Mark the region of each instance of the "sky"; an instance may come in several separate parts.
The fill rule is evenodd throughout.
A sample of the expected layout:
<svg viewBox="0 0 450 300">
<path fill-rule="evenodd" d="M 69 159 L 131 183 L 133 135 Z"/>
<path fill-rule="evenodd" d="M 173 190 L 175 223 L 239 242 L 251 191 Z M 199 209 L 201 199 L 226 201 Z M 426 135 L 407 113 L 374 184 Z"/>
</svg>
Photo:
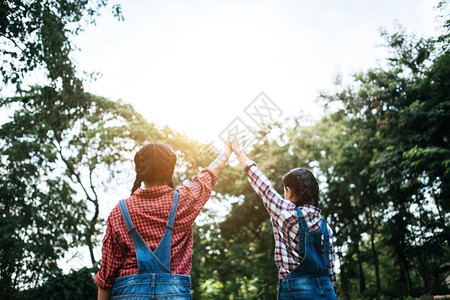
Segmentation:
<svg viewBox="0 0 450 300">
<path fill-rule="evenodd" d="M 76 38 L 75 42 L 81 50 L 74 55 L 80 69 L 103 74 L 98 80 L 85 85 L 89 92 L 114 100 L 122 99 L 125 103 L 131 103 L 149 121 L 162 126 L 166 125 L 203 142 L 216 141 L 221 132 L 238 116 L 246 124 L 250 122 L 243 110 L 263 91 L 280 110 L 275 122 L 287 117 L 305 115 L 316 121 L 324 112 L 317 100 L 320 91 L 332 92 L 334 88 L 334 77 L 340 73 L 347 82 L 353 73 L 376 67 L 386 54 L 379 33 L 381 26 L 393 31 L 396 24 L 401 24 L 407 31 L 421 35 L 431 35 L 436 32 L 435 11 L 436 0 L 390 0 L 368 1 L 355 0 L 233 1 L 146 1 L 128 0 L 121 3 L 124 19 L 123 23 L 116 20 L 109 11 L 104 10 L 96 26 L 90 26 Z"/>
</svg>

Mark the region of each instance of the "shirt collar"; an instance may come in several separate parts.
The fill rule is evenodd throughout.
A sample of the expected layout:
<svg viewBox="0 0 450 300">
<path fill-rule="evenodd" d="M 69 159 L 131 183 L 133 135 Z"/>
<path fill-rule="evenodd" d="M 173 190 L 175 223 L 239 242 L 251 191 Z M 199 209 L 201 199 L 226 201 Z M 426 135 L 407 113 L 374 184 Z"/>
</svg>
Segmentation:
<svg viewBox="0 0 450 300">
<path fill-rule="evenodd" d="M 311 213 L 315 215 L 320 215 L 321 213 L 321 209 L 318 208 L 312 205 L 306 204 L 299 206 L 303 208 L 309 213 Z"/>
<path fill-rule="evenodd" d="M 170 186 L 166 185 L 161 185 L 163 186 L 158 186 L 147 189 L 138 188 L 133 194 L 133 196 L 146 198 L 156 198 L 161 196 L 173 190 Z"/>
</svg>

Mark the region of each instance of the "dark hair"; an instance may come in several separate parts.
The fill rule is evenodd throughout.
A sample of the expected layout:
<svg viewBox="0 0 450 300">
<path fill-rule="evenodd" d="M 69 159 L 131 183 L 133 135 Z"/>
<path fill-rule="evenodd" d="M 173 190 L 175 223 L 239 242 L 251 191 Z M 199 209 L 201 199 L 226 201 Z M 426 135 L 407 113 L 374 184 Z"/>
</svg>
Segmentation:
<svg viewBox="0 0 450 300">
<path fill-rule="evenodd" d="M 284 187 L 289 187 L 293 192 L 297 200 L 295 203 L 297 207 L 304 204 L 309 204 L 318 207 L 318 198 L 319 190 L 318 183 L 311 171 L 305 168 L 295 168 L 290 171 L 284 175 L 282 180 Z"/>
<path fill-rule="evenodd" d="M 140 149 L 135 155 L 134 160 L 136 168 L 136 179 L 135 179 L 131 194 L 132 194 L 140 187 L 142 182 L 149 183 L 153 182 L 160 183 L 165 183 L 171 187 L 174 188 L 172 177 L 177 159 L 176 155 L 170 147 L 162 143 L 156 142 L 151 142 Z"/>
</svg>

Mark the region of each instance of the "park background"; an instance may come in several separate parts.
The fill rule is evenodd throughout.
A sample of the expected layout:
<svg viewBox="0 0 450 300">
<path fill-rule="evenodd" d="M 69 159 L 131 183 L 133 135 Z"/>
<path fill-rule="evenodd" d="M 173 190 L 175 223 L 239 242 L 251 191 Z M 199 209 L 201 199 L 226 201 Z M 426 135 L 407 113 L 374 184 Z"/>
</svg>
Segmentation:
<svg viewBox="0 0 450 300">
<path fill-rule="evenodd" d="M 132 159 L 134 152 L 147 141 L 158 140 L 169 144 L 179 155 L 175 182 L 180 186 L 213 160 L 223 132 L 233 127 L 246 136 L 246 150 L 281 192 L 281 176 L 295 166 L 309 166 L 319 178 L 321 189 L 320 205 L 335 233 L 339 298 L 348 299 L 427 297 L 434 294 L 448 294 L 442 266 L 450 261 L 449 240 L 449 114 L 450 96 L 449 11 L 447 1 L 186 1 L 6 1 L 0 5 L 1 77 L 0 140 L 1 158 L 0 295 L 4 299 L 25 298 L 78 299 L 93 298 L 97 290 L 91 279 L 99 265 L 101 241 L 107 215 L 120 198 L 127 197 L 134 178 Z M 194 299 L 274 299 L 277 285 L 271 225 L 266 210 L 233 161 L 218 180 L 213 196 L 195 224 L 192 278 Z M 275 109 L 276 115 L 254 121 L 251 109 L 263 108 L 261 100 Z"/>
</svg>

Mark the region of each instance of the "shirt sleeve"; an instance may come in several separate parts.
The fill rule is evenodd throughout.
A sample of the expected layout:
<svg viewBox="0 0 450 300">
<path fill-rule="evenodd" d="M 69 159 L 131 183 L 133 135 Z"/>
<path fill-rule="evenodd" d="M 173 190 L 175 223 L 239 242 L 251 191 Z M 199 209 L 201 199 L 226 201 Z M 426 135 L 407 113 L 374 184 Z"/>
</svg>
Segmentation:
<svg viewBox="0 0 450 300">
<path fill-rule="evenodd" d="M 330 239 L 329 246 L 329 264 L 328 269 L 331 282 L 333 287 L 336 289 L 336 283 L 337 283 L 335 270 L 334 265 L 334 258 L 333 239 L 333 233 L 330 227 L 328 227 L 329 235 L 329 241 Z"/>
<path fill-rule="evenodd" d="M 188 201 L 183 204 L 189 207 L 190 216 L 192 217 L 192 223 L 198 215 L 205 204 L 209 199 L 211 195 L 212 190 L 215 185 L 217 181 L 218 177 L 214 170 L 210 168 L 205 168 L 189 183 L 183 186 L 178 189 L 179 193 L 183 196 L 184 201 Z"/>
<path fill-rule="evenodd" d="M 106 231 L 105 235 L 103 239 L 102 252 L 101 267 L 94 279 L 95 282 L 98 287 L 105 290 L 111 290 L 113 286 L 119 270 L 123 264 L 125 260 L 125 253 L 115 237 L 111 223 L 111 214 L 108 218 Z"/>
<path fill-rule="evenodd" d="M 282 213 L 288 210 L 295 212 L 295 205 L 292 203 L 286 200 L 274 189 L 273 185 L 270 181 L 262 172 L 256 165 L 254 161 L 247 161 L 243 167 L 243 172 L 247 177 L 250 184 L 262 199 L 265 207 L 268 212 L 273 220 L 277 220 L 280 218 L 287 218 L 290 216 Z"/>
</svg>

